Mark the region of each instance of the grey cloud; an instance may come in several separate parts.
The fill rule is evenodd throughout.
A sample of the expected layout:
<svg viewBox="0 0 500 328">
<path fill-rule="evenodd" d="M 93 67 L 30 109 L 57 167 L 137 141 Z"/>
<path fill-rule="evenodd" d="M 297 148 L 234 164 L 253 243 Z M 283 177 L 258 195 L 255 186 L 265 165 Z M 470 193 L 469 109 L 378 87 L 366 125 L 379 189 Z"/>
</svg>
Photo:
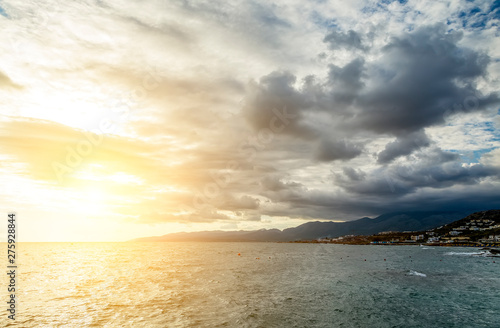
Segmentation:
<svg viewBox="0 0 500 328">
<path fill-rule="evenodd" d="M 245 195 L 238 198 L 230 195 L 226 195 L 222 204 L 217 207 L 226 210 L 232 210 L 236 211 L 253 209 L 258 209 L 260 202 L 258 199 Z"/>
<path fill-rule="evenodd" d="M 402 181 L 414 187 L 423 187 L 444 188 L 459 184 L 468 185 L 478 183 L 480 179 L 491 176 L 497 176 L 500 172 L 497 168 L 479 164 L 468 167 L 464 166 L 460 163 L 454 162 L 450 162 L 437 166 L 419 168 L 415 173 L 404 176 L 400 175 Z"/>
<path fill-rule="evenodd" d="M 271 191 L 276 191 L 285 190 L 291 188 L 298 188 L 302 187 L 302 185 L 298 183 L 294 182 L 282 182 L 279 176 L 275 175 L 267 175 L 262 179 L 261 184 L 264 189 L 264 190 Z"/>
<path fill-rule="evenodd" d="M 455 161 L 431 164 L 424 160 L 415 162 L 410 165 L 394 165 L 377 169 L 360 179 L 355 179 L 348 172 L 341 175 L 335 175 L 335 179 L 336 183 L 347 191 L 359 195 L 374 195 L 383 196 L 391 195 L 394 197 L 398 197 L 415 192 L 420 188 L 428 188 L 439 189 L 448 188 L 457 185 L 470 185 L 479 184 L 481 180 L 487 177 L 498 177 L 500 173 L 500 169 L 493 167 L 479 164 L 470 167 L 464 166 L 460 163 Z"/>
<path fill-rule="evenodd" d="M 338 86 L 338 90 L 330 95 L 325 94 L 324 87 L 320 85 L 313 76 L 305 78 L 300 86 L 296 87 L 297 81 L 295 76 L 289 72 L 274 72 L 262 78 L 259 82 L 251 85 L 247 96 L 243 114 L 252 127 L 258 132 L 264 129 L 269 129 L 272 122 L 278 118 L 283 127 L 278 133 L 289 137 L 302 139 L 307 142 L 304 146 L 311 149 L 312 159 L 321 161 L 346 160 L 356 157 L 362 153 L 360 145 L 356 142 L 336 141 L 331 140 L 340 139 L 337 132 L 331 132 L 335 129 L 334 122 L 323 120 L 317 116 L 319 112 L 328 112 L 328 107 L 323 105 L 330 102 L 332 97 L 343 103 L 351 101 L 355 96 L 356 90 L 362 88 L 361 80 L 363 59 L 357 59 L 344 67 L 331 66 L 328 86 Z M 289 118 L 285 122 L 280 115 L 276 115 L 276 109 L 282 109 Z M 294 146 L 288 143 L 288 156 L 292 156 Z"/>
<path fill-rule="evenodd" d="M 500 189 L 494 185 L 488 184 L 478 184 L 468 185 L 467 188 L 448 189 L 444 192 L 440 189 L 432 189 L 424 191 L 419 190 L 411 193 L 399 194 L 397 189 L 389 188 L 387 182 L 382 180 L 379 186 L 385 189 L 380 193 L 358 195 L 354 194 L 338 193 L 330 191 L 304 190 L 300 193 L 280 194 L 280 198 L 275 200 L 288 205 L 284 207 L 279 206 L 260 209 L 262 215 L 277 216 L 286 216 L 298 218 L 313 218 L 349 220 L 376 213 L 382 213 L 413 210 L 422 210 L 422 203 L 426 210 L 438 210 L 442 211 L 453 210 L 487 209 L 500 207 Z"/>
<path fill-rule="evenodd" d="M 349 167 L 345 167 L 342 169 L 344 174 L 345 175 L 352 181 L 360 181 L 364 179 L 365 179 L 366 175 L 367 174 L 360 169 L 357 169 Z"/>
<path fill-rule="evenodd" d="M 238 1 L 230 3 L 226 1 L 213 1 L 209 2 L 195 1 L 180 1 L 176 3 L 174 2 L 168 2 L 169 10 L 176 10 L 187 13 L 191 16 L 195 16 L 199 19 L 205 22 L 206 26 L 218 28 L 235 33 L 236 36 L 241 36 L 238 41 L 244 40 L 251 46 L 258 46 L 260 51 L 254 53 L 259 56 L 262 52 L 269 51 L 273 51 L 281 45 L 284 32 L 291 27 L 286 16 L 279 10 L 277 6 L 271 3 L 258 3 L 251 1 Z"/>
<path fill-rule="evenodd" d="M 341 104 L 343 105 L 352 103 L 355 98 L 359 96 L 359 92 L 365 85 L 362 78 L 366 77 L 364 64 L 365 64 L 364 58 L 356 58 L 346 65 L 342 67 L 339 67 L 335 65 L 330 65 L 328 75 L 328 84 L 331 89 L 332 101 L 336 104 Z"/>
<path fill-rule="evenodd" d="M 322 139 L 319 143 L 319 145 L 315 153 L 315 158 L 320 161 L 348 160 L 356 157 L 361 154 L 362 151 L 360 146 L 352 143 L 347 142 L 344 140 L 334 141 Z"/>
<path fill-rule="evenodd" d="M 258 84 L 251 85 L 246 100 L 246 104 L 243 110 L 243 114 L 254 129 L 269 129 L 271 122 L 277 118 L 282 122 L 281 126 L 286 125 L 286 129 L 282 129 L 282 132 L 288 134 L 297 134 L 304 137 L 308 136 L 312 136 L 312 130 L 302 123 L 301 117 L 303 109 L 309 107 L 309 103 L 300 91 L 296 90 L 294 86 L 297 78 L 289 72 L 274 72 L 266 76 L 262 77 Z M 276 110 L 288 113 L 288 119 L 284 120 L 276 115 Z"/>
<path fill-rule="evenodd" d="M 500 103 L 500 99 L 496 93 L 481 96 L 475 85 L 476 79 L 486 76 L 489 59 L 487 55 L 459 46 L 461 34 L 456 32 L 447 32 L 443 25 L 432 25 L 394 38 L 382 49 L 381 56 L 368 62 L 363 58 L 356 58 L 342 67 L 334 65 L 329 65 L 327 78 L 323 80 L 315 76 L 308 76 L 299 85 L 295 76 L 288 72 L 274 72 L 262 78 L 259 83 L 253 84 L 244 112 L 248 121 L 257 130 L 268 126 L 273 114 L 271 108 L 284 106 L 296 117 L 286 130 L 287 135 L 315 142 L 316 151 L 312 153 L 315 160 L 351 159 L 361 154 L 358 147 L 344 147 L 328 144 L 332 138 L 370 138 L 369 134 L 396 136 L 397 140 L 389 144 L 378 156 L 379 163 L 383 164 L 428 146 L 432 143 L 422 130 L 427 127 L 442 124 L 452 109 L 462 104 L 469 104 L 453 114 L 480 111 Z"/>
<path fill-rule="evenodd" d="M 210 209 L 206 209 L 208 210 L 201 211 L 197 213 L 191 214 L 185 214 L 178 216 L 174 216 L 169 214 L 157 215 L 156 218 L 154 216 L 146 215 L 141 216 L 141 220 L 149 220 L 154 221 L 151 223 L 158 222 L 169 222 L 167 221 L 178 222 L 180 218 L 183 222 L 203 222 L 226 221 L 231 221 L 231 218 L 224 214 L 220 213 L 216 210 Z"/>
<path fill-rule="evenodd" d="M 444 151 L 437 147 L 432 147 L 423 152 L 419 155 L 419 159 L 423 165 L 430 165 L 441 164 L 451 162 L 459 162 L 460 156 L 456 153 L 451 152 L 447 151 Z"/>
<path fill-rule="evenodd" d="M 219 197 L 207 200 L 208 208 L 244 212 L 242 219 L 258 218 L 257 212 L 263 215 L 278 215 L 299 218 L 335 218 L 333 213 L 345 215 L 349 218 L 375 211 L 394 211 L 427 199 L 425 191 L 435 196 L 434 205 L 448 206 L 453 199 L 444 195 L 454 186 L 469 186 L 471 192 L 485 190 L 483 179 L 498 177 L 498 170 L 484 164 L 464 168 L 459 162 L 458 155 L 430 147 L 434 143 L 424 134 L 424 128 L 443 122 L 446 110 L 469 95 L 477 95 L 474 79 L 485 75 L 488 62 L 487 56 L 457 46 L 460 35 L 447 33 L 439 27 L 433 26 L 402 35 L 399 39 L 392 39 L 377 59 L 359 57 L 342 66 L 332 65 L 325 67 L 325 79 L 311 75 L 300 81 L 291 72 L 275 71 L 248 86 L 242 114 L 253 131 L 243 130 L 244 126 L 234 122 L 233 130 L 226 130 L 227 126 L 220 123 L 209 125 L 214 116 L 206 116 L 199 122 L 195 120 L 197 113 L 193 112 L 193 119 L 185 126 L 196 126 L 200 143 L 210 141 L 211 151 L 193 150 L 191 156 L 194 160 L 184 165 L 194 187 L 213 182 L 206 170 L 224 170 L 229 158 L 240 162 L 239 169 L 232 173 L 232 182 L 222 189 Z M 334 184 L 321 190 L 309 188 L 307 183 L 291 182 L 285 172 L 319 161 L 347 161 L 363 154 L 363 144 L 380 135 L 398 138 L 378 154 L 378 162 L 387 165 L 371 171 L 344 167 L 343 174 L 334 175 Z M 272 109 L 287 110 L 286 128 L 274 134 L 272 142 L 257 147 L 253 160 L 238 157 L 238 141 L 216 131 L 234 131 L 235 139 L 253 137 L 269 127 L 276 114 Z M 478 105 L 465 111 L 481 110 L 498 101 L 494 93 L 478 99 Z M 411 155 L 416 159 L 411 165 L 392 164 L 395 158 Z M 191 85 L 178 91 L 179 96 L 190 95 Z M 215 214 L 207 216 L 210 220 L 225 220 Z M 254 195 L 258 195 L 266 200 L 259 201 Z M 169 87 L 177 84 L 161 82 Z M 207 90 L 218 89 L 206 86 Z M 182 114 L 185 120 L 190 116 Z M 456 197 L 465 197 L 465 193 Z M 249 196 L 242 196 L 242 191 Z"/>
<path fill-rule="evenodd" d="M 353 124 L 358 127 L 372 130 L 377 133 L 388 133 L 400 134 L 413 132 L 428 126 L 443 123 L 445 112 L 458 104 L 462 104 L 467 96 L 476 96 L 478 92 L 474 84 L 475 79 L 486 75 L 486 68 L 489 62 L 488 56 L 457 45 L 461 37 L 459 33 L 447 33 L 443 25 L 423 27 L 412 33 L 406 34 L 399 38 L 395 38 L 383 48 L 382 57 L 370 65 L 368 72 L 371 87 L 358 99 L 360 108 L 358 118 Z M 481 110 L 492 104 L 500 103 L 497 93 L 477 99 L 477 105 L 464 108 L 464 112 Z"/>
<path fill-rule="evenodd" d="M 375 59 L 359 57 L 343 66 L 331 65 L 325 68 L 326 78 L 310 75 L 300 82 L 291 72 L 277 71 L 265 76 L 249 86 L 242 113 L 255 133 L 267 129 L 275 114 L 271 109 L 286 107 L 287 113 L 294 117 L 276 139 L 261 150 L 255 158 L 254 166 L 272 167 L 265 171 L 245 171 L 248 175 L 257 179 L 258 183 L 234 187 L 233 191 L 246 187 L 251 195 L 257 194 L 267 199 L 259 204 L 258 212 L 264 215 L 303 218 L 336 218 L 333 213 L 349 218 L 370 213 L 414 209 L 415 204 L 427 202 L 426 209 L 451 209 L 458 198 L 469 206 L 480 207 L 494 199 L 488 181 L 499 181 L 499 169 L 489 165 L 463 166 L 457 154 L 440 150 L 425 133 L 425 128 L 443 123 L 448 109 L 463 103 L 467 97 L 475 97 L 475 105 L 464 108 L 454 114 L 484 110 L 500 102 L 496 93 L 480 96 L 474 81 L 487 75 L 488 56 L 459 46 L 461 34 L 447 31 L 442 25 L 424 27 L 391 40 Z M 300 183 L 290 182 L 285 172 L 317 161 L 350 160 L 363 154 L 363 145 L 379 136 L 395 136 L 396 140 L 386 145 L 376 158 L 381 166 L 370 170 L 346 167 L 339 173 L 333 175 L 333 184 L 322 189 L 309 188 L 307 182 Z M 396 163 L 392 160 L 406 155 L 409 164 Z M 488 200 L 482 201 L 473 194 L 489 195 Z M 368 165 L 373 158 L 367 157 Z"/>
<path fill-rule="evenodd" d="M 396 141 L 387 144 L 384 150 L 378 154 L 378 162 L 383 164 L 388 163 L 398 157 L 411 154 L 412 152 L 421 148 L 426 147 L 430 145 L 430 140 L 423 131 L 418 131 L 410 134 L 399 137 Z"/>
<path fill-rule="evenodd" d="M 352 30 L 350 30 L 344 33 L 337 31 L 333 31 L 326 35 L 323 41 L 328 44 L 328 45 L 331 50 L 335 50 L 343 48 L 350 50 L 353 49 L 357 49 L 365 51 L 369 48 L 364 44 L 361 35 L 356 32 Z"/>
</svg>

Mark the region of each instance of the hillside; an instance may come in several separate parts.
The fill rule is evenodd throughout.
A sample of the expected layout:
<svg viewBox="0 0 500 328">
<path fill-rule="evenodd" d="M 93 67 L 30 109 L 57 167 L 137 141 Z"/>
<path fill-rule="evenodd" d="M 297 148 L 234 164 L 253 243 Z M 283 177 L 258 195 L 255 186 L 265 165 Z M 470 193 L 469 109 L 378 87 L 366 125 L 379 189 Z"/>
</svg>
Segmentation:
<svg viewBox="0 0 500 328">
<path fill-rule="evenodd" d="M 424 243 L 426 244 L 451 246 L 455 245 L 468 246 L 498 246 L 500 243 L 500 210 L 488 210 L 474 213 L 454 222 L 431 229 L 409 232 L 388 231 L 368 236 L 355 235 L 345 236 L 338 238 L 327 238 L 319 240 L 322 242 L 344 244 L 401 244 Z M 314 239 L 305 242 L 319 242 Z"/>
<path fill-rule="evenodd" d="M 474 211 L 462 212 L 437 212 L 423 211 L 421 212 L 401 212 L 384 214 L 372 219 L 367 217 L 352 221 L 346 222 L 309 222 L 293 228 L 284 229 L 283 231 L 276 229 L 264 229 L 253 231 L 209 231 L 185 233 L 176 233 L 160 236 L 140 238 L 131 240 L 137 242 L 151 242 L 155 241 L 159 242 L 176 241 L 239 241 L 245 242 L 260 241 L 267 241 L 271 242 L 282 241 L 311 240 L 325 237 L 332 238 L 351 234 L 356 235 L 371 235 L 386 231 L 415 231 L 431 229 L 453 222 L 471 214 Z"/>
</svg>

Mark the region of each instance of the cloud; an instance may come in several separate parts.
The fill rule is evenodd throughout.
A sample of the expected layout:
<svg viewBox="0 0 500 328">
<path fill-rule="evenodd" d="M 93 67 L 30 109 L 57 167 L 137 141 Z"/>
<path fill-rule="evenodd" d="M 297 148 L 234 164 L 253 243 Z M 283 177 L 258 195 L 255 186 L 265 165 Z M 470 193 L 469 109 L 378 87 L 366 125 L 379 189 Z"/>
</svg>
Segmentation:
<svg viewBox="0 0 500 328">
<path fill-rule="evenodd" d="M 0 88 L 5 88 L 20 89 L 23 87 L 13 82 L 6 74 L 1 71 L 0 72 Z"/>
<path fill-rule="evenodd" d="M 170 222 L 197 223 L 226 222 L 230 222 L 233 220 L 226 215 L 215 210 L 205 210 L 192 213 L 172 214 L 171 209 L 166 208 L 166 212 L 152 211 L 148 211 L 141 207 L 141 211 L 134 213 L 135 208 L 128 208 L 123 214 L 126 221 L 143 224 L 154 224 Z"/>
<path fill-rule="evenodd" d="M 500 168 L 500 148 L 497 148 L 489 152 L 482 156 L 482 158 L 483 162 L 487 165 L 492 166 L 499 168 Z"/>
<path fill-rule="evenodd" d="M 235 197 L 231 195 L 225 195 L 222 204 L 218 205 L 218 207 L 227 210 L 237 211 L 250 210 L 255 210 L 259 208 L 260 200 L 246 195 L 239 197 Z"/>
<path fill-rule="evenodd" d="M 271 124 L 276 124 L 276 131 L 282 133 L 295 135 L 306 138 L 310 137 L 312 132 L 309 127 L 299 124 L 302 115 L 302 111 L 309 106 L 308 101 L 301 92 L 295 89 L 296 77 L 289 72 L 283 71 L 275 71 L 261 78 L 259 82 L 250 84 L 246 98 L 246 103 L 243 109 L 243 115 L 255 130 L 264 129 L 269 129 Z M 284 113 L 280 116 L 275 113 Z"/>
<path fill-rule="evenodd" d="M 366 78 L 365 67 L 365 60 L 362 58 L 356 58 L 346 65 L 341 67 L 332 64 L 329 66 L 328 79 L 328 85 L 330 88 L 333 103 L 338 106 L 345 106 L 353 103 L 354 100 L 359 96 L 359 92 L 364 88 L 365 84 L 362 78 Z"/>
<path fill-rule="evenodd" d="M 97 135 L 92 132 L 75 129 L 49 121 L 43 120 L 20 118 L 12 118 L 1 122 L 1 134 L 2 138 L 0 144 L 3 154 L 9 155 L 11 161 L 27 165 L 25 173 L 37 179 L 52 183 L 59 183 L 57 172 L 52 164 L 57 163 L 68 168 L 65 178 L 74 179 L 73 175 L 83 168 L 85 163 L 100 163 L 110 167 L 110 172 L 118 171 L 134 174 L 141 172 L 151 172 L 140 175 L 145 176 L 155 173 L 153 167 L 162 165 L 147 156 L 155 152 L 155 147 L 139 141 L 112 135 Z M 151 175 L 148 179 L 155 179 Z"/>
<path fill-rule="evenodd" d="M 382 57 L 371 65 L 369 87 L 360 99 L 361 110 L 355 124 L 379 133 L 390 133 L 395 134 L 410 133 L 432 125 L 444 123 L 446 111 L 463 102 L 465 97 L 475 97 L 475 103 L 463 109 L 463 113 L 483 110 L 492 105 L 499 103 L 498 95 L 494 93 L 480 97 L 474 83 L 475 79 L 485 76 L 489 59 L 487 55 L 457 45 L 462 35 L 456 31 L 447 33 L 443 25 L 425 26 L 401 37 L 394 37 L 392 41 L 382 48 Z"/>
<path fill-rule="evenodd" d="M 263 191 L 270 191 L 275 192 L 283 190 L 286 190 L 290 188 L 299 188 L 303 187 L 300 183 L 292 182 L 282 182 L 279 176 L 280 175 L 276 175 L 268 174 L 261 181 L 261 185 L 263 189 Z"/>
<path fill-rule="evenodd" d="M 426 147 L 430 145 L 430 141 L 423 131 L 419 131 L 410 134 L 399 137 L 396 141 L 387 144 L 384 150 L 378 154 L 378 163 L 388 163 L 398 157 L 411 154 L 412 152 L 421 148 Z"/>
<path fill-rule="evenodd" d="M 418 157 L 413 158 L 412 162 L 405 164 L 394 164 L 376 169 L 368 174 L 364 174 L 360 177 L 352 172 L 348 171 L 341 175 L 337 174 L 335 178 L 337 183 L 351 193 L 359 195 L 367 194 L 378 195 L 389 195 L 396 197 L 414 192 L 421 188 L 443 189 L 452 187 L 456 185 L 479 185 L 481 181 L 489 177 L 496 179 L 499 177 L 500 171 L 495 166 L 479 164 L 473 165 L 465 165 L 457 161 L 457 157 L 452 154 L 446 154 L 434 148 L 434 154 L 424 154 Z"/>
<path fill-rule="evenodd" d="M 362 40 L 362 36 L 354 31 L 350 30 L 344 33 L 334 30 L 327 34 L 323 40 L 324 42 L 328 44 L 330 50 L 335 50 L 343 48 L 350 50 L 353 49 L 357 49 L 365 51 L 368 49 Z"/>
<path fill-rule="evenodd" d="M 296 76 L 289 72 L 274 72 L 261 78 L 259 83 L 251 85 L 244 111 L 245 117 L 256 130 L 267 127 L 273 115 L 272 108 L 285 107 L 295 117 L 284 133 L 288 135 L 306 140 L 318 140 L 314 157 L 319 160 L 352 159 L 361 154 L 358 147 L 343 147 L 338 143 L 332 145 L 330 139 L 356 138 L 360 132 L 396 136 L 398 140 L 386 145 L 386 149 L 379 154 L 379 163 L 387 163 L 398 157 L 409 154 L 432 143 L 423 129 L 444 123 L 450 114 L 463 114 L 482 111 L 500 103 L 500 99 L 496 93 L 482 95 L 476 87 L 477 79 L 485 77 L 490 60 L 488 55 L 457 45 L 463 36 L 458 32 L 447 32 L 443 24 L 422 27 L 412 32 L 393 37 L 381 49 L 380 54 L 376 59 L 367 61 L 359 56 L 343 66 L 329 64 L 327 79 L 323 80 L 315 76 L 310 76 L 299 82 Z M 461 106 L 457 111 L 457 104 Z"/>
<path fill-rule="evenodd" d="M 361 168 L 344 168 L 343 173 L 335 173 L 332 185 L 309 189 L 312 180 L 287 186 L 278 178 L 263 178 L 264 195 L 275 205 L 261 205 L 261 212 L 270 215 L 283 215 L 317 217 L 328 216 L 328 212 L 349 213 L 346 209 L 353 205 L 346 195 L 355 199 L 361 212 L 376 208 L 390 210 L 389 206 L 375 204 L 391 204 L 392 209 L 409 207 L 406 201 L 416 195 L 425 200 L 424 190 L 453 190 L 468 185 L 473 190 L 485 190 L 489 181 L 497 181 L 499 172 L 494 166 L 485 164 L 464 165 L 459 154 L 441 150 L 427 134 L 425 129 L 442 125 L 453 115 L 457 117 L 490 110 L 500 103 L 497 93 L 481 93 L 476 82 L 486 77 L 490 60 L 486 54 L 460 45 L 463 35 L 459 32 L 446 30 L 443 25 L 436 24 L 395 35 L 385 43 L 375 57 L 358 57 L 341 65 L 329 64 L 325 78 L 312 74 L 301 80 L 289 72 L 273 72 L 254 84 L 244 110 L 245 116 L 255 130 L 264 129 L 273 115 L 266 108 L 286 104 L 295 119 L 279 145 L 289 163 L 292 158 L 312 165 L 316 162 L 349 161 Z M 383 140 L 389 136 L 396 137 L 376 151 L 375 162 L 361 150 L 375 147 L 373 141 Z M 440 205 L 449 208 L 453 200 L 449 199 Z M 404 199 L 405 203 L 398 205 L 392 199 Z M 274 151 L 272 147 L 264 152 Z"/>
<path fill-rule="evenodd" d="M 119 2 L 40 4 L 30 1 L 8 7 L 9 19 L 1 20 L 14 41 L 0 45 L 8 74 L 0 72 L 3 115 L 0 124 L 2 171 L 43 183 L 48 188 L 72 191 L 87 185 L 112 193 L 111 207 L 117 217 L 139 223 L 186 222 L 222 222 L 229 227 L 247 221 L 301 219 L 348 219 L 395 210 L 465 206 L 496 206 L 499 186 L 497 131 L 499 98 L 497 82 L 500 76 L 496 55 L 500 49 L 493 12 L 486 13 L 491 5 L 466 2 L 407 2 L 373 3 L 365 1 L 340 3 L 291 1 L 284 3 L 258 1 L 214 2 L 170 1 Z M 70 171 L 64 184 L 59 183 L 52 164 L 56 162 L 67 165 L 68 148 L 76 150 L 97 121 L 115 108 L 117 102 L 130 110 L 117 122 L 117 129 Z"/>
<path fill-rule="evenodd" d="M 355 144 L 349 143 L 344 140 L 340 141 L 334 141 L 322 140 L 320 143 L 315 155 L 317 160 L 322 161 L 347 160 L 354 158 L 360 155 L 362 151 L 360 146 Z"/>
</svg>

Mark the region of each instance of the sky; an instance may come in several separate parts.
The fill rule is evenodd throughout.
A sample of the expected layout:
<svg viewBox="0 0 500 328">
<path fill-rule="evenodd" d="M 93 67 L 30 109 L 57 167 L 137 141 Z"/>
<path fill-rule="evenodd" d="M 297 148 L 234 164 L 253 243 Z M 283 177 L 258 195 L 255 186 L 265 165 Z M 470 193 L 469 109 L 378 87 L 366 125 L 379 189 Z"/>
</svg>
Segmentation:
<svg viewBox="0 0 500 328">
<path fill-rule="evenodd" d="M 395 211 L 500 209 L 500 73 L 500 1 L 230 1 L 17 1 L 1 0 L 0 5 L 0 163 L 0 213 L 17 212 L 20 241 L 125 241 L 133 238 L 185 231 L 214 230 L 247 230 L 292 227 L 310 221 L 346 221 Z"/>
</svg>

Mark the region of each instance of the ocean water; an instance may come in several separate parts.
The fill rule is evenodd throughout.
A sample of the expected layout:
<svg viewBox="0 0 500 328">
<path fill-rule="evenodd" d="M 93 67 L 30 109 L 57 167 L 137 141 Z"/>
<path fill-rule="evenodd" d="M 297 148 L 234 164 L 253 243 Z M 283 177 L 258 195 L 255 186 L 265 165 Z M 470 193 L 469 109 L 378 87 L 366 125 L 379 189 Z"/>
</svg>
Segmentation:
<svg viewBox="0 0 500 328">
<path fill-rule="evenodd" d="M 13 327 L 287 327 L 500 327 L 500 258 L 477 256 L 477 249 L 406 246 L 352 246 L 319 244 L 253 243 L 19 243 L 18 312 L 16 322 L 7 319 L 7 311 L 2 311 L 0 326 Z M 2 285 L 2 302 L 7 301 L 6 278 Z"/>
</svg>

